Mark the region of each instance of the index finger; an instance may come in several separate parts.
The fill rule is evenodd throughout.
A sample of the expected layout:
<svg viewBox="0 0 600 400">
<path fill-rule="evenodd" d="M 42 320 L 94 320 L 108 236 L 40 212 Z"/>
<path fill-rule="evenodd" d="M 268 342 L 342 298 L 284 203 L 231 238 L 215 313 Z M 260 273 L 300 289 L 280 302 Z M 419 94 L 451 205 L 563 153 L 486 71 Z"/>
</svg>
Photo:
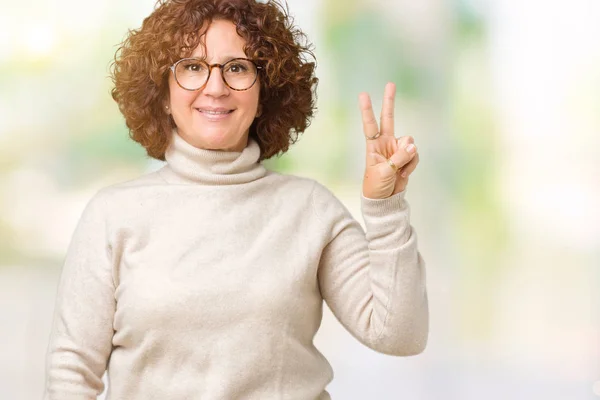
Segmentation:
<svg viewBox="0 0 600 400">
<path fill-rule="evenodd" d="M 364 134 L 368 137 L 372 137 L 376 136 L 379 132 L 377 122 L 374 115 L 371 101 L 369 96 L 365 91 L 359 95 L 359 101 L 361 112 L 363 124 L 363 128 Z"/>
<path fill-rule="evenodd" d="M 396 88 L 395 84 L 391 82 L 388 82 L 385 87 L 384 94 L 382 109 L 381 114 L 381 131 L 383 135 L 387 135 L 394 136 L 394 108 Z"/>
</svg>

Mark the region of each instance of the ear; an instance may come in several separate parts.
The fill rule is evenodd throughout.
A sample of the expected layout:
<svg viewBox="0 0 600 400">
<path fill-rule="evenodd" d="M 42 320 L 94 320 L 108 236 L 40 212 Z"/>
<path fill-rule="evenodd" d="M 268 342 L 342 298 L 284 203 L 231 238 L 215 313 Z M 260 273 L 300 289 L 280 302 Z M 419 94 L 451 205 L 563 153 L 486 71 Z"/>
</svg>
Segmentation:
<svg viewBox="0 0 600 400">
<path fill-rule="evenodd" d="M 255 118 L 257 118 L 261 116 L 263 111 L 263 109 L 262 104 L 259 104 L 257 110 L 257 112 Z"/>
<path fill-rule="evenodd" d="M 169 115 L 171 114 L 171 109 L 168 103 L 168 101 L 164 101 L 166 102 L 163 105 L 163 109 L 166 114 Z"/>
</svg>

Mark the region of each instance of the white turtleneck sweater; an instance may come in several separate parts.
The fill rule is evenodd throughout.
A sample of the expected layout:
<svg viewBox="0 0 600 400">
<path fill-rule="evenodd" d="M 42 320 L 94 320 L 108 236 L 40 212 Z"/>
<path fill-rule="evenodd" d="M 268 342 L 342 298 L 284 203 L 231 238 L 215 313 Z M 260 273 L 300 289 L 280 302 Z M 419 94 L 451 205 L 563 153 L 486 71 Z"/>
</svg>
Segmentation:
<svg viewBox="0 0 600 400">
<path fill-rule="evenodd" d="M 271 172 L 258 162 L 260 149 L 252 139 L 241 153 L 197 149 L 174 132 L 163 169 L 101 190 L 89 202 L 71 239 L 60 280 L 48 352 L 44 400 L 94 399 L 105 389 L 101 378 L 108 369 L 107 400 L 136 400 L 331 399 L 325 388 L 334 376 L 330 365 L 312 342 L 321 322 L 323 299 L 344 327 L 363 344 L 379 352 L 394 355 L 414 355 L 424 350 L 428 333 L 428 312 L 424 264 L 418 251 L 415 233 L 409 223 L 409 210 L 404 191 L 386 199 L 362 199 L 362 211 L 367 233 L 328 189 L 313 180 Z"/>
</svg>

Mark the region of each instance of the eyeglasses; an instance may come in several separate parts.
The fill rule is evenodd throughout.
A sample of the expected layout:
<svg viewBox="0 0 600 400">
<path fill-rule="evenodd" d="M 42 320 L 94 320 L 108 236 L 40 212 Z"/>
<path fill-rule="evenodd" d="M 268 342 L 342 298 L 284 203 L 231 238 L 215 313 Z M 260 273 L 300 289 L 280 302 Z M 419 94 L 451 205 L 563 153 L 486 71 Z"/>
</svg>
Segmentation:
<svg viewBox="0 0 600 400">
<path fill-rule="evenodd" d="M 242 91 L 250 89 L 257 80 L 258 70 L 262 68 L 254 63 L 254 61 L 244 58 L 235 58 L 223 64 L 210 64 L 198 58 L 184 58 L 173 64 L 170 68 L 178 85 L 182 88 L 189 91 L 196 91 L 202 89 L 209 80 L 211 72 L 214 67 L 219 67 L 224 82 L 231 90 Z"/>
</svg>

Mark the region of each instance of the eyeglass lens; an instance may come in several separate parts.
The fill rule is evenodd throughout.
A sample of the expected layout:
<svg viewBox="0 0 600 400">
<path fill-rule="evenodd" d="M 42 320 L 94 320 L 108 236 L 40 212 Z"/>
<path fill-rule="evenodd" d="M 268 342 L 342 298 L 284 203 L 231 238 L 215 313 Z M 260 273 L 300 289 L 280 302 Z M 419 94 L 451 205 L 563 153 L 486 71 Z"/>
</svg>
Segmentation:
<svg viewBox="0 0 600 400">
<path fill-rule="evenodd" d="M 256 80 L 257 70 L 255 66 L 251 61 L 242 59 L 235 59 L 226 63 L 222 69 L 222 76 L 226 83 L 232 88 L 238 90 L 244 90 L 250 88 Z M 181 86 L 189 90 L 196 90 L 202 87 L 207 81 L 210 72 L 208 64 L 202 60 L 190 59 L 185 59 L 178 63 L 175 69 L 175 77 Z"/>
</svg>

